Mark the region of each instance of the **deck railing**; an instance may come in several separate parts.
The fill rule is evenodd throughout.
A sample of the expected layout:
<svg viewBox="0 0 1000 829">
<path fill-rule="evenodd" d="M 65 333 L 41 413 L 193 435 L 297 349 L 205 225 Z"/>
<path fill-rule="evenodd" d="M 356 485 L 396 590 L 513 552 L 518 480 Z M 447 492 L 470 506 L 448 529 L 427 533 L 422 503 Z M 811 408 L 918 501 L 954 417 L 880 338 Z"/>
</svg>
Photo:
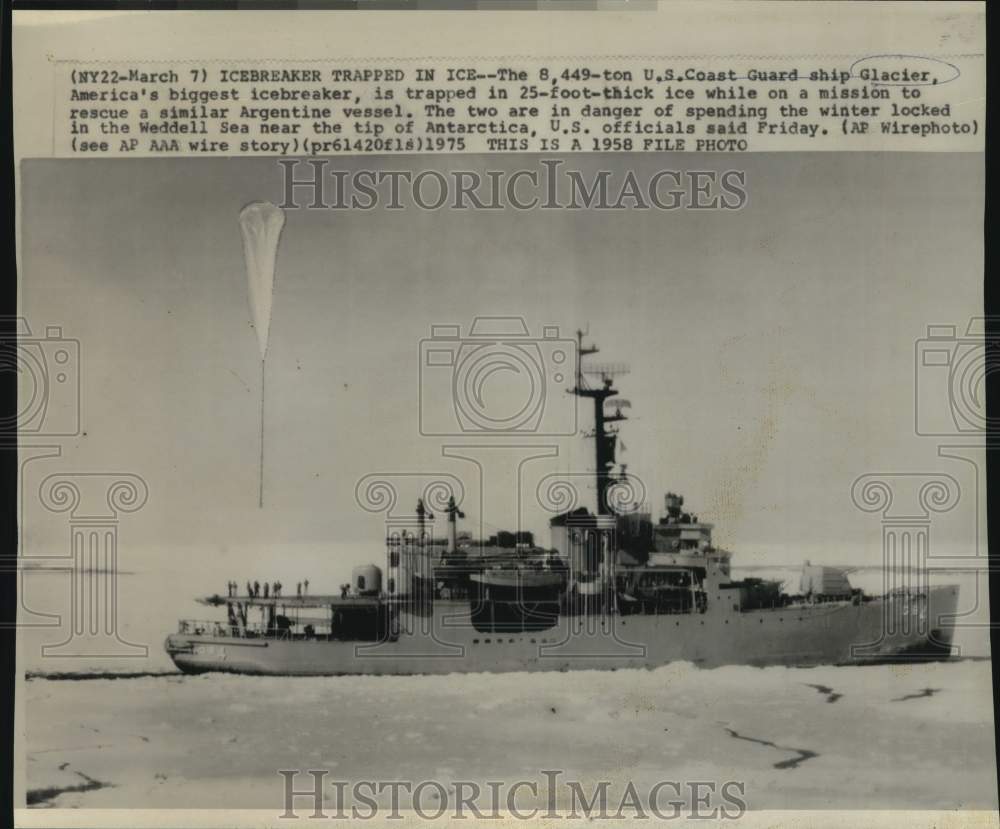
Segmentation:
<svg viewBox="0 0 1000 829">
<path fill-rule="evenodd" d="M 241 626 L 228 624 L 214 620 L 186 620 L 179 620 L 178 629 L 179 634 L 189 634 L 219 637 L 246 638 L 290 639 L 295 637 L 291 629 L 269 628 L 265 625 L 260 623 L 249 623 Z"/>
</svg>

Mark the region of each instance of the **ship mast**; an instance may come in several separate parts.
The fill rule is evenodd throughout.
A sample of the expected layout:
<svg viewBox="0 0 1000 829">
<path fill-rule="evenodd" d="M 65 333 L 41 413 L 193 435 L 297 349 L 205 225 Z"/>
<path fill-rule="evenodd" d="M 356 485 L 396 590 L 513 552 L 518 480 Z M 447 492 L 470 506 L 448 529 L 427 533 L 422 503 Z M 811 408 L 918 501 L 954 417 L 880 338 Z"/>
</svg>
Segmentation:
<svg viewBox="0 0 1000 829">
<path fill-rule="evenodd" d="M 579 397 L 588 398 L 594 400 L 594 430 L 584 435 L 595 440 L 595 465 L 597 512 L 600 516 L 610 513 L 605 493 L 612 480 L 611 473 L 616 461 L 617 428 L 608 428 L 609 424 L 627 419 L 619 405 L 613 414 L 605 412 L 605 402 L 619 393 L 613 386 L 615 376 L 628 373 L 627 366 L 620 364 L 597 365 L 584 367 L 583 358 L 599 351 L 595 345 L 583 346 L 584 331 L 577 330 L 577 347 L 575 385 L 569 392 Z M 598 375 L 601 384 L 592 388 L 585 379 L 586 374 Z M 619 401 L 625 406 L 627 401 Z"/>
</svg>

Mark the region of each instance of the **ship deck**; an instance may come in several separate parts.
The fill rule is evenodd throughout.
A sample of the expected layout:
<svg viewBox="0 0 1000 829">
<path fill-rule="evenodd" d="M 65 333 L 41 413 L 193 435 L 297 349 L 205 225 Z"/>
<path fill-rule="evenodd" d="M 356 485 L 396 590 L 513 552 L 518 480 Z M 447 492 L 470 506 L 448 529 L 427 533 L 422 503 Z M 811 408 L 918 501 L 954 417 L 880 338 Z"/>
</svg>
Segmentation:
<svg viewBox="0 0 1000 829">
<path fill-rule="evenodd" d="M 377 596 L 343 596 L 339 594 L 323 594 L 303 596 L 250 596 L 246 595 L 230 596 L 214 595 L 195 599 L 199 604 L 216 607 L 232 603 L 238 603 L 251 607 L 291 607 L 300 608 L 337 606 L 338 607 L 375 607 L 386 600 Z"/>
</svg>

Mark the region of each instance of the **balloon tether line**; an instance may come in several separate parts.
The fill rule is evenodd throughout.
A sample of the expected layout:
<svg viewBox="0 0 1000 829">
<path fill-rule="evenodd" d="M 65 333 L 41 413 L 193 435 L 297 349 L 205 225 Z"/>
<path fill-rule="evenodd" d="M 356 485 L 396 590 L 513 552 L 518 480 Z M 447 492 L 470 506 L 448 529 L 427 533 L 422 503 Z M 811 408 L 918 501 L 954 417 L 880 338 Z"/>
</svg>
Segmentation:
<svg viewBox="0 0 1000 829">
<path fill-rule="evenodd" d="M 261 388 L 260 411 L 260 447 L 259 470 L 259 508 L 263 508 L 264 474 L 264 413 L 265 391 L 265 379 L 266 375 L 265 366 L 265 360 L 261 359 Z"/>
</svg>

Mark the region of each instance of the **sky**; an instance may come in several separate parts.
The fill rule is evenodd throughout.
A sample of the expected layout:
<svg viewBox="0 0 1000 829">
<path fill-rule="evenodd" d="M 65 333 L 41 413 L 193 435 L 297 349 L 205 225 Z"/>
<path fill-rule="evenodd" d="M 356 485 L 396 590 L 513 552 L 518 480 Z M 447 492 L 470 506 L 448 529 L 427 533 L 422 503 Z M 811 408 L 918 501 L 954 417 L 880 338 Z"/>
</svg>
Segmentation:
<svg viewBox="0 0 1000 829">
<path fill-rule="evenodd" d="M 25 466 L 24 553 L 62 554 L 67 540 L 67 516 L 50 514 L 36 502 L 38 482 L 53 471 L 112 471 L 138 473 L 149 485 L 149 502 L 119 525 L 122 568 L 198 574 L 260 561 L 279 572 L 298 558 L 334 572 L 381 555 L 385 516 L 359 507 L 355 489 L 366 475 L 387 474 L 400 493 L 396 513 L 407 513 L 431 477 L 455 475 L 465 490 L 466 530 L 514 529 L 519 467 L 523 525 L 547 544 L 547 513 L 537 503 L 538 481 L 548 473 L 587 473 L 591 459 L 585 437 L 520 436 L 514 448 L 482 450 L 482 436 L 429 437 L 420 435 L 421 343 L 436 325 L 461 325 L 463 337 L 476 316 L 522 316 L 534 338 L 553 325 L 564 338 L 582 326 L 602 350 L 595 360 L 629 364 L 616 386 L 630 403 L 619 458 L 642 483 L 655 514 L 667 489 L 685 494 L 687 507 L 716 525 L 716 540 L 747 564 L 817 561 L 878 564 L 881 554 L 880 516 L 861 512 L 851 501 L 852 482 L 870 472 L 944 472 L 963 487 L 958 506 L 935 519 L 933 541 L 941 551 L 971 552 L 976 542 L 976 479 L 972 465 L 937 457 L 938 441 L 914 434 L 915 345 L 932 323 L 965 326 L 982 308 L 982 157 L 974 154 L 812 154 L 575 156 L 565 163 L 586 173 L 629 166 L 640 178 L 660 169 L 745 169 L 750 202 L 742 211 L 404 211 L 289 210 L 278 253 L 266 373 L 264 507 L 258 507 L 260 361 L 250 315 L 238 213 L 251 200 L 282 200 L 281 169 L 270 159 L 28 161 L 23 168 L 22 312 L 37 337 L 54 324 L 80 345 L 81 435 L 61 441 L 61 456 Z M 378 163 L 392 169 L 540 169 L 535 156 L 395 157 Z M 425 398 L 436 401 L 451 376 L 435 365 L 424 379 Z M 445 423 L 455 415 L 447 406 L 432 410 Z M 579 408 L 580 431 L 590 427 L 589 411 Z M 345 157 L 330 166 L 352 170 L 358 163 Z M 553 375 L 546 393 L 564 394 Z M 66 404 L 52 397 L 53 416 Z"/>
</svg>

